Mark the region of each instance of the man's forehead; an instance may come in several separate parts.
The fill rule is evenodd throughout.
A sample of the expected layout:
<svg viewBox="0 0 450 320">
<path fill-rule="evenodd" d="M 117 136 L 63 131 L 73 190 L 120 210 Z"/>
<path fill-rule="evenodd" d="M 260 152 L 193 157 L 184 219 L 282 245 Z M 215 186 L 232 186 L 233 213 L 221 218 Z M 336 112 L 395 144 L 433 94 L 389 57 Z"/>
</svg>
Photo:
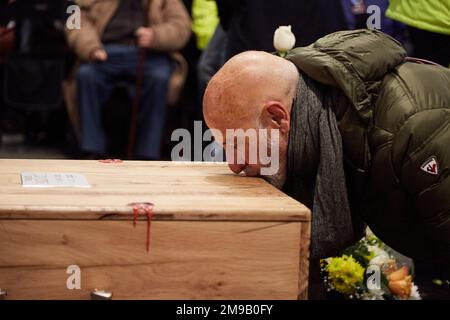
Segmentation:
<svg viewBox="0 0 450 320">
<path fill-rule="evenodd" d="M 211 129 L 218 129 L 221 133 L 225 135 L 226 131 L 235 131 L 239 129 L 248 130 L 246 129 L 251 129 L 255 128 L 256 121 L 257 117 L 253 113 L 253 115 L 234 116 L 218 117 L 210 120 L 208 123 Z"/>
<path fill-rule="evenodd" d="M 232 143 L 235 144 L 240 141 L 244 141 L 250 137 L 256 137 L 258 134 L 257 128 L 254 126 L 233 126 L 225 126 L 213 128 L 209 128 L 211 129 L 217 143 L 222 144 Z"/>
</svg>

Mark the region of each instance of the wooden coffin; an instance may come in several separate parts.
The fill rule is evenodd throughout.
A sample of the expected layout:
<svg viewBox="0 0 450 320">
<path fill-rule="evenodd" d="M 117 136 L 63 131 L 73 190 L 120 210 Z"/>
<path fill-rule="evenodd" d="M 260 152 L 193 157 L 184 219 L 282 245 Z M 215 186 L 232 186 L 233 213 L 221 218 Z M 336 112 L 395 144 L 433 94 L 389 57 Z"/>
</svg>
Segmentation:
<svg viewBox="0 0 450 320">
<path fill-rule="evenodd" d="M 90 299 L 95 289 L 111 293 L 114 299 L 305 299 L 307 294 L 308 262 L 310 234 L 310 210 L 259 178 L 249 178 L 232 174 L 224 164 L 155 162 L 138 162 L 106 163 L 95 161 L 49 160 L 0 160 L 0 291 L 7 292 L 6 299 Z M 21 185 L 20 172 L 70 172 L 84 174 L 91 188 L 26 188 Z M 129 203 L 150 202 L 154 204 L 149 226 L 147 215 L 141 210 L 133 227 L 133 209 Z M 150 246 L 147 252 L 147 232 L 150 232 Z M 79 275 L 78 281 L 70 277 Z M 74 265 L 80 270 L 73 272 Z"/>
</svg>

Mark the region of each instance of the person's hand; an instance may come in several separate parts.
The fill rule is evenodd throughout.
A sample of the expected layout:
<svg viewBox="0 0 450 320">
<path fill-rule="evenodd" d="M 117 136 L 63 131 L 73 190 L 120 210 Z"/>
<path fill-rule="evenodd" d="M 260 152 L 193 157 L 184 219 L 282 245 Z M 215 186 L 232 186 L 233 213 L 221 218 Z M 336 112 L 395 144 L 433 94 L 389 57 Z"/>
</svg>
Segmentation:
<svg viewBox="0 0 450 320">
<path fill-rule="evenodd" d="M 141 27 L 140 28 L 136 30 L 137 42 L 138 46 L 142 48 L 150 48 L 153 42 L 154 36 L 154 32 L 151 28 Z"/>
<path fill-rule="evenodd" d="M 107 60 L 108 58 L 107 53 L 102 49 L 96 49 L 91 53 L 90 58 L 90 60 L 94 62 L 103 62 Z"/>
</svg>

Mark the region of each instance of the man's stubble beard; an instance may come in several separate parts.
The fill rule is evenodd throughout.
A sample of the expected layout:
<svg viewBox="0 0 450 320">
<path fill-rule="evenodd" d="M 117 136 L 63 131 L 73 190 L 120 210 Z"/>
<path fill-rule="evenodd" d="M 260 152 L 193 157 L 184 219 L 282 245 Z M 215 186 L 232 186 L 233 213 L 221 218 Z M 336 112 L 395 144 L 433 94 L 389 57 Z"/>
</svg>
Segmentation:
<svg viewBox="0 0 450 320">
<path fill-rule="evenodd" d="M 279 168 L 278 172 L 276 174 L 268 176 L 262 176 L 262 178 L 278 189 L 282 189 L 286 181 L 286 161 L 280 161 Z"/>
<path fill-rule="evenodd" d="M 280 145 L 276 146 L 273 145 L 271 140 L 269 138 L 268 142 L 271 148 L 278 147 L 279 149 L 279 155 L 278 153 L 279 158 L 278 163 L 279 161 L 279 168 L 276 174 L 262 176 L 262 178 L 278 189 L 282 189 L 286 181 L 287 171 L 286 156 L 287 158 L 287 146 L 280 147 Z"/>
<path fill-rule="evenodd" d="M 282 146 L 280 145 L 281 141 L 279 140 L 277 145 L 273 143 L 269 136 L 266 136 L 266 140 L 270 151 L 275 148 L 278 148 L 279 151 L 278 156 L 279 157 L 278 162 L 279 167 L 277 173 L 272 175 L 261 175 L 261 168 L 257 169 L 250 166 L 245 167 L 243 170 L 246 176 L 251 176 L 253 177 L 258 176 L 262 178 L 278 189 L 282 189 L 286 181 L 287 171 L 287 166 L 286 162 L 287 154 L 287 140 Z M 258 127 L 261 129 L 261 126 Z"/>
</svg>

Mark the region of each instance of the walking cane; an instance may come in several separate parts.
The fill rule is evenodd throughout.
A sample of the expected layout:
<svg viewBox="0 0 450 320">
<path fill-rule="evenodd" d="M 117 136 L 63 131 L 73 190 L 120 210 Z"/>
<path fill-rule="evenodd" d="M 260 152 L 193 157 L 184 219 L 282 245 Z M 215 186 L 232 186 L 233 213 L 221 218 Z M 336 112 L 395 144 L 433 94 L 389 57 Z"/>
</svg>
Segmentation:
<svg viewBox="0 0 450 320">
<path fill-rule="evenodd" d="M 137 64 L 136 75 L 135 96 L 133 101 L 131 117 L 130 122 L 128 145 L 128 149 L 127 158 L 132 160 L 136 141 L 137 121 L 140 101 L 141 97 L 141 93 L 143 76 L 143 72 L 146 56 L 146 48 L 139 48 L 139 55 Z M 149 27 L 149 19 L 148 15 L 150 6 L 150 0 L 147 0 L 144 9 L 144 27 Z"/>
</svg>

